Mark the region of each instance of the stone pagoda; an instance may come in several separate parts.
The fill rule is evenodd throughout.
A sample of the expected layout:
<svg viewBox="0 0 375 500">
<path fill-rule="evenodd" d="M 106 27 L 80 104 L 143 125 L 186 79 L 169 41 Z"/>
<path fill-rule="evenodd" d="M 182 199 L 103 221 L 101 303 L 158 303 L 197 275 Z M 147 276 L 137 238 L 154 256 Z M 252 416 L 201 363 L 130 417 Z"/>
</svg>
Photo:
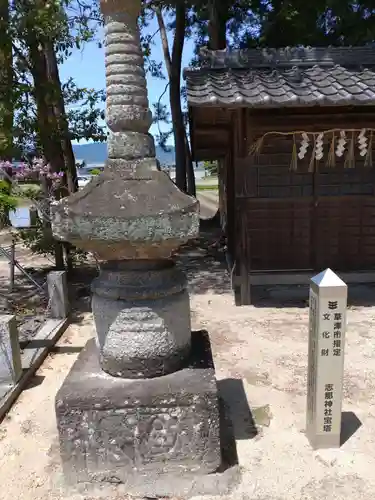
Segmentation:
<svg viewBox="0 0 375 500">
<path fill-rule="evenodd" d="M 198 235 L 199 225 L 198 204 L 196 200 L 181 193 L 165 173 L 158 171 L 153 138 L 148 132 L 152 121 L 148 103 L 145 75 L 138 24 L 141 0 L 103 0 L 101 6 L 105 21 L 107 106 L 106 117 L 109 130 L 107 164 L 103 174 L 93 179 L 84 189 L 52 206 L 53 230 L 56 237 L 95 254 L 100 262 L 100 275 L 92 284 L 92 306 L 97 339 L 89 341 L 71 370 L 56 398 L 56 410 L 64 475 L 69 484 L 93 483 L 141 484 L 145 481 L 164 480 L 174 475 L 202 475 L 216 471 L 221 464 L 217 388 L 209 344 L 203 336 L 191 334 L 190 309 L 185 277 L 171 259 L 172 252 L 182 244 Z"/>
</svg>

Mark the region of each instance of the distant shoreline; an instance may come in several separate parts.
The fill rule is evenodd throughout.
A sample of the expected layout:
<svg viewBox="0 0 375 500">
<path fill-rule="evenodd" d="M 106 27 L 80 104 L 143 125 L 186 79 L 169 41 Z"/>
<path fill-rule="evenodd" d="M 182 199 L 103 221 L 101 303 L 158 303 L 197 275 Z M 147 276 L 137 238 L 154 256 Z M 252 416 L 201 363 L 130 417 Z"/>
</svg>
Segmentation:
<svg viewBox="0 0 375 500">
<path fill-rule="evenodd" d="M 91 163 L 86 165 L 82 168 L 77 168 L 78 175 L 83 176 L 90 176 L 90 170 L 99 169 L 103 169 L 106 165 L 102 163 Z M 206 176 L 206 171 L 202 168 L 194 168 L 195 176 L 196 180 L 210 179 L 210 176 Z M 161 166 L 162 171 L 166 172 L 174 180 L 176 171 L 175 168 L 166 166 Z"/>
<path fill-rule="evenodd" d="M 76 161 L 77 162 L 85 162 L 86 165 L 103 165 L 108 157 L 107 142 L 91 142 L 84 144 L 77 144 L 73 145 L 73 149 Z M 176 161 L 175 156 L 175 150 L 174 146 L 168 146 L 167 151 L 159 146 L 156 145 L 155 149 L 156 157 L 159 161 L 161 165 L 170 166 L 175 165 Z"/>
</svg>

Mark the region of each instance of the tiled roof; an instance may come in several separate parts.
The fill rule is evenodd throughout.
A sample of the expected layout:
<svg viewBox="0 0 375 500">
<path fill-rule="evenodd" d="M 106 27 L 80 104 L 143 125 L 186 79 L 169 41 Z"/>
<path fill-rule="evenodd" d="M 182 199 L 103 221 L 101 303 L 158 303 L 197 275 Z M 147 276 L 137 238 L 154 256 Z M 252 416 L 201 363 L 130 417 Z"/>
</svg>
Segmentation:
<svg viewBox="0 0 375 500">
<path fill-rule="evenodd" d="M 253 50 L 233 52 L 220 51 L 214 52 L 204 51 L 201 69 L 186 69 L 184 73 L 187 83 L 187 98 L 190 106 L 253 107 L 258 108 L 269 107 L 353 105 L 375 105 L 375 47 L 314 48 L 290 48 L 279 50 Z"/>
</svg>

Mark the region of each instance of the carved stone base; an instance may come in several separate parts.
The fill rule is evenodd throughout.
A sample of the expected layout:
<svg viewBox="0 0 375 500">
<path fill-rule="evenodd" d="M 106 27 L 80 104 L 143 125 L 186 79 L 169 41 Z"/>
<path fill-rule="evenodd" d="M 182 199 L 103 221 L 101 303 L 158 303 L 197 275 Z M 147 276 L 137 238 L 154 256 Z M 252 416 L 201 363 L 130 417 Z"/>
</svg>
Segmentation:
<svg viewBox="0 0 375 500">
<path fill-rule="evenodd" d="M 168 479 L 169 475 L 200 475 L 215 472 L 221 463 L 219 412 L 216 380 L 208 338 L 200 334 L 194 334 L 192 341 L 192 355 L 187 367 L 173 374 L 153 379 L 135 380 L 112 377 L 101 370 L 98 359 L 98 350 L 94 340 L 89 341 L 76 362 L 56 397 L 56 410 L 64 474 L 68 484 L 91 483 L 134 483 L 134 477 L 139 485 L 143 480 L 149 483 L 151 477 Z"/>
</svg>

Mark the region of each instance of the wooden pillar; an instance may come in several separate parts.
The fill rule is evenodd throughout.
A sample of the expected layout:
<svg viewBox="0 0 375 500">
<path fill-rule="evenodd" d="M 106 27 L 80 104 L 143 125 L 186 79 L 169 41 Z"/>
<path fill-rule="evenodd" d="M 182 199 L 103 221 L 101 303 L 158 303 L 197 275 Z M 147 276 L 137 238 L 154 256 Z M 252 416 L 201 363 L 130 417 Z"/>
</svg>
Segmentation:
<svg viewBox="0 0 375 500">
<path fill-rule="evenodd" d="M 248 209 L 246 204 L 245 209 L 237 212 L 237 216 L 239 221 L 240 238 L 239 239 L 241 242 L 240 246 L 241 250 L 240 261 L 241 287 L 241 305 L 251 305 L 251 261 L 250 257 L 251 253 L 251 241 L 248 233 L 247 226 Z M 242 162 L 242 168 L 246 168 L 247 164 L 246 158 L 248 157 L 249 152 L 249 148 L 252 132 L 249 128 L 249 114 L 247 108 L 241 109 L 240 122 L 240 126 L 239 130 L 240 134 L 240 157 L 244 159 Z"/>
</svg>

